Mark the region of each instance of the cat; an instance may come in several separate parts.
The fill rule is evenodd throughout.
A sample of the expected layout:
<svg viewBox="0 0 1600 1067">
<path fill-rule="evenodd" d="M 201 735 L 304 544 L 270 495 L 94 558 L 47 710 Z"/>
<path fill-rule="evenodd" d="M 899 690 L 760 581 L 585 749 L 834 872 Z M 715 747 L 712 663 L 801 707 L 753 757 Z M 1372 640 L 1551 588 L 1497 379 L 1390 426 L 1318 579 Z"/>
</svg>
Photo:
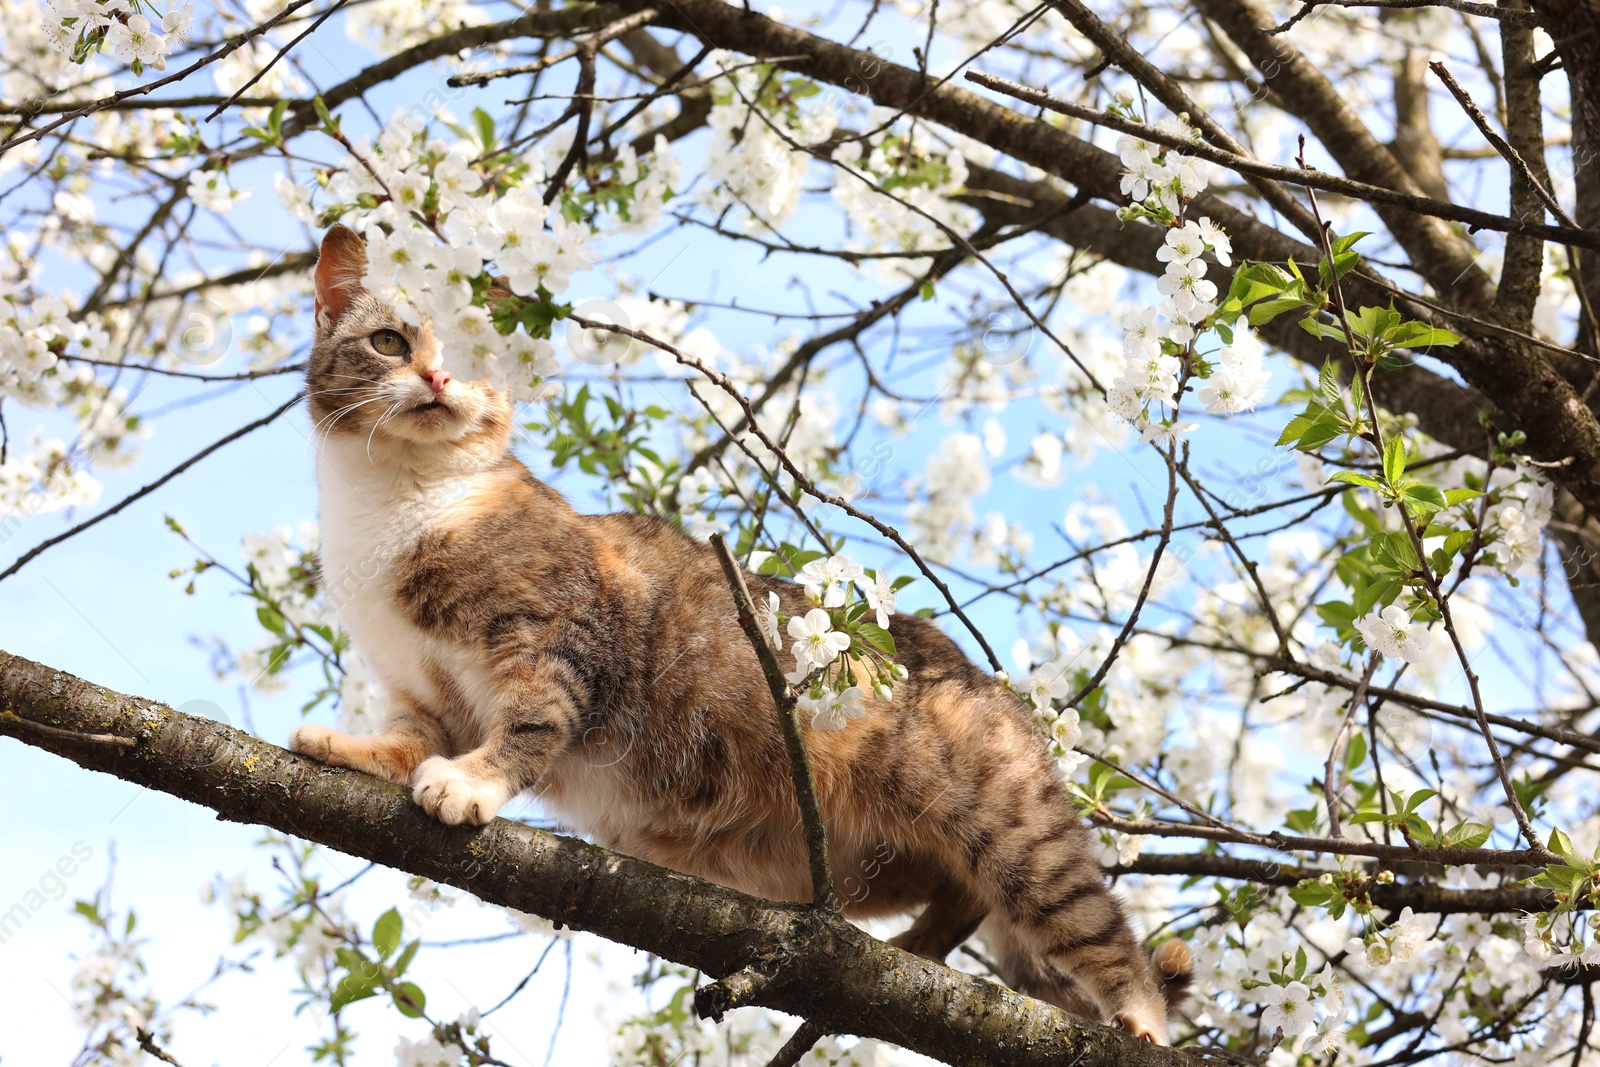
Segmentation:
<svg viewBox="0 0 1600 1067">
<path fill-rule="evenodd" d="M 416 803 L 446 824 L 483 824 L 522 790 L 534 790 L 545 810 L 609 848 L 773 900 L 809 901 L 811 892 L 799 814 L 773 699 L 713 550 L 664 521 L 636 514 L 581 515 L 509 452 L 513 406 L 486 383 L 462 383 L 440 367 L 439 343 L 426 320 L 414 326 L 363 286 L 365 243 L 342 225 L 326 233 L 315 270 L 316 327 L 306 386 L 316 431 L 321 571 L 342 623 L 391 700 L 381 735 L 355 738 L 309 723 L 291 734 L 295 752 L 411 786 Z M 1161 1044 L 1191 979 L 1192 957 L 1180 939 L 1145 954 L 1095 859 L 1090 838 L 1025 707 L 1006 687 L 980 670 L 929 620 L 896 613 L 888 626 L 909 676 L 844 730 L 805 730 L 845 915 L 884 918 L 926 907 L 894 944 L 940 962 L 972 933 L 981 935 L 1001 978 L 1015 989 Z M 788 615 L 810 608 L 798 584 L 749 573 L 746 578 L 758 603 L 774 592 Z"/>
</svg>

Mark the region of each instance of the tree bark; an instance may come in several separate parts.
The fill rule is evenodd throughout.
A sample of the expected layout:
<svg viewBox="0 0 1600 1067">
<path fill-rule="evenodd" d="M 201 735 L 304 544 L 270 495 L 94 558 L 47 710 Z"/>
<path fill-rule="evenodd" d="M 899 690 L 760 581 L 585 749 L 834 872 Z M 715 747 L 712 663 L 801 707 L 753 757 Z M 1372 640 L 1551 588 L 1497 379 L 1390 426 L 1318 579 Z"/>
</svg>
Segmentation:
<svg viewBox="0 0 1600 1067">
<path fill-rule="evenodd" d="M 227 726 L 101 687 L 27 659 L 0 652 L 0 732 L 91 768 L 212 808 L 221 820 L 261 825 L 467 891 L 490 903 L 530 912 L 722 977 L 752 968 L 768 976 L 755 1003 L 812 1020 L 827 1032 L 882 1039 L 953 1065 L 1097 1067 L 1192 1067 L 1211 1058 L 1204 1051 L 1162 1048 L 1078 1019 L 1054 1007 L 891 947 L 838 917 L 800 904 L 767 901 L 578 841 L 501 819 L 481 828 L 447 827 L 424 814 L 398 785 L 354 772 L 326 767 Z"/>
</svg>

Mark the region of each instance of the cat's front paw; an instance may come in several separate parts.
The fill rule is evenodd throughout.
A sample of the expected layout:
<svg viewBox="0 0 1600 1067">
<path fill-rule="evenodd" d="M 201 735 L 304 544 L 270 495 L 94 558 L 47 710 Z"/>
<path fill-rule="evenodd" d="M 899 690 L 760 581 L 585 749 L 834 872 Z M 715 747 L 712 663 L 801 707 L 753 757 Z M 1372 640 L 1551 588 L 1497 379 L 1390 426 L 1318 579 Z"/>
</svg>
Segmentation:
<svg viewBox="0 0 1600 1067">
<path fill-rule="evenodd" d="M 313 724 L 306 724 L 295 728 L 291 733 L 289 740 L 290 751 L 302 754 L 330 766 L 338 767 L 347 766 L 346 762 L 338 750 L 337 743 L 341 735 L 325 726 Z"/>
<path fill-rule="evenodd" d="M 503 782 L 472 777 L 464 771 L 456 761 L 446 757 L 436 756 L 423 761 L 418 767 L 413 778 L 413 798 L 424 810 L 447 825 L 473 824 L 482 825 L 493 819 L 500 808 L 510 799 L 511 792 Z"/>
</svg>

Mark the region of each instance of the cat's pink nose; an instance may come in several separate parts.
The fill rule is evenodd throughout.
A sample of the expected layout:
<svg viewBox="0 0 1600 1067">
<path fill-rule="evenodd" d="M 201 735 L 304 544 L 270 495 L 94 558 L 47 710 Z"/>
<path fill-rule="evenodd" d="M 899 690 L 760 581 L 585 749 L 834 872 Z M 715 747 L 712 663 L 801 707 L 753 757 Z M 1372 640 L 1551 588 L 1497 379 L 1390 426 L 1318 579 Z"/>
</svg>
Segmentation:
<svg viewBox="0 0 1600 1067">
<path fill-rule="evenodd" d="M 442 369 L 422 370 L 421 375 L 436 395 L 441 394 L 453 379 L 450 374 Z"/>
</svg>

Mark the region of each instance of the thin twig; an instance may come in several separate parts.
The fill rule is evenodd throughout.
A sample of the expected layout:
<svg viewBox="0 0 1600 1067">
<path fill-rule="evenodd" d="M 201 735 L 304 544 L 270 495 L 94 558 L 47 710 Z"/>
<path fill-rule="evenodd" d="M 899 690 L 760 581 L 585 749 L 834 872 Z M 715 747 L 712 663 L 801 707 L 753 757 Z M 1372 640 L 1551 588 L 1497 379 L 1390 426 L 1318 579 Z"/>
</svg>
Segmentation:
<svg viewBox="0 0 1600 1067">
<path fill-rule="evenodd" d="M 63 361 L 184 379 L 211 382 L 230 382 L 255 380 L 261 378 L 305 371 L 306 363 L 287 364 L 277 367 L 228 375 L 211 375 L 173 370 L 152 365 L 123 363 L 70 355 L 57 357 Z"/>
<path fill-rule="evenodd" d="M 298 394 L 269 414 L 242 427 L 219 439 L 183 461 L 154 481 L 125 497 L 112 507 L 33 547 L 0 573 L 0 581 L 10 577 L 32 560 L 50 548 L 71 538 L 120 512 L 133 503 L 155 491 L 209 455 L 230 443 L 272 422 L 300 401 L 305 393 Z"/>
<path fill-rule="evenodd" d="M 1396 502 L 1402 523 L 1418 559 L 1423 562 L 1420 571 L 1421 580 L 1437 606 L 1447 635 L 1467 680 L 1476 720 L 1519 830 L 1542 866 L 1560 860 L 1541 842 L 1516 791 L 1497 741 L 1491 730 L 1481 695 L 1478 677 L 1460 639 L 1449 603 L 1450 595 L 1443 590 L 1427 561 L 1428 557 L 1411 511 L 1403 500 Z M 1380 459 L 1386 454 L 1377 406 L 1370 384 L 1373 365 L 1365 360 L 1358 360 L 1357 371 L 1368 384 L 1364 392 L 1371 425 L 1369 442 Z M 1348 349 L 1354 359 L 1357 349 L 1347 318 L 1340 277 L 1337 271 L 1331 271 L 1331 291 L 1334 298 L 1338 320 L 1344 332 Z M 1330 227 L 1322 218 L 1313 192 L 1310 205 L 1322 229 L 1325 255 L 1331 268 L 1333 256 L 1329 235 Z M 1304 168 L 1304 138 L 1302 134 L 1299 160 Z"/>
<path fill-rule="evenodd" d="M 578 48 L 574 47 L 561 52 L 532 62 L 480 73 L 463 75 L 453 75 L 445 81 L 449 87 L 458 88 L 484 85 L 496 79 L 530 73 L 537 73 L 574 57 L 578 54 Z"/>
<path fill-rule="evenodd" d="M 1555 217 L 1572 230 L 1583 232 L 1583 228 L 1562 208 L 1554 196 L 1535 175 L 1524 157 L 1491 127 L 1487 118 L 1450 72 L 1442 61 L 1434 60 L 1428 66 L 1442 81 L 1485 138 L 1516 171 L 1520 179 L 1529 185 Z"/>
<path fill-rule="evenodd" d="M 796 466 L 785 450 L 766 433 L 755 419 L 750 402 L 726 375 L 668 343 L 637 330 L 606 322 L 570 315 L 569 320 L 586 329 L 597 329 L 621 334 L 668 353 L 681 365 L 697 371 L 721 389 L 741 407 L 750 430 L 776 458 L 802 491 L 823 503 L 834 506 L 872 527 L 906 553 L 919 570 L 939 591 L 952 611 L 979 644 L 994 671 L 1002 671 L 1003 667 L 988 641 L 962 608 L 947 585 L 899 531 L 866 512 L 855 507 L 843 497 L 824 492 Z"/>
<path fill-rule="evenodd" d="M 1302 8 L 1289 19 L 1275 27 L 1260 31 L 1266 36 L 1282 34 L 1296 25 L 1319 7 L 1395 9 L 1416 9 L 1432 7 L 1446 8 L 1481 17 L 1496 19 L 1506 23 L 1529 25 L 1538 24 L 1532 12 L 1505 8 L 1491 4 L 1476 3 L 1469 0 L 1304 0 Z"/>
<path fill-rule="evenodd" d="M 797 700 L 756 618 L 754 603 L 743 572 L 721 533 L 713 533 L 710 542 L 732 590 L 740 625 L 749 639 L 760 662 L 775 703 L 786 746 L 807 848 L 814 905 L 826 911 L 838 911 L 838 904 L 829 862 L 826 829 L 816 795 L 815 782 L 800 720 Z"/>
<path fill-rule="evenodd" d="M 175 1067 L 181 1067 L 179 1061 L 157 1045 L 152 1034 L 141 1026 L 135 1029 L 135 1035 L 141 1050 L 158 1059 Z"/>
<path fill-rule="evenodd" d="M 793 1067 L 800 1062 L 801 1058 L 816 1045 L 818 1041 L 827 1036 L 827 1029 L 810 1020 L 805 1020 L 765 1067 Z"/>
<path fill-rule="evenodd" d="M 210 122 L 235 103 L 245 92 L 259 81 L 290 51 L 303 40 L 317 29 L 329 18 L 346 4 L 349 0 L 336 0 L 304 30 L 281 48 L 272 58 L 243 85 L 206 115 L 204 121 Z"/>
<path fill-rule="evenodd" d="M 1341 754 L 1359 708 L 1365 697 L 1367 688 L 1381 657 L 1374 651 L 1350 701 L 1346 715 L 1329 751 L 1325 764 L 1324 783 L 1324 793 L 1328 813 L 1331 837 L 1338 838 L 1342 837 L 1334 779 L 1335 767 Z"/>
<path fill-rule="evenodd" d="M 112 734 L 96 733 L 85 733 L 56 727 L 26 719 L 9 711 L 0 710 L 0 728 L 11 726 L 20 727 L 44 735 L 72 741 L 109 745 L 115 747 L 132 748 L 138 743 L 133 739 Z"/>
<path fill-rule="evenodd" d="M 1276 831 L 1266 834 L 1226 829 L 1205 825 L 1129 819 L 1101 809 L 1090 812 L 1087 817 L 1093 822 L 1126 834 L 1198 839 L 1255 846 L 1285 853 L 1303 852 L 1336 855 L 1362 856 L 1390 860 L 1415 860 L 1453 866 L 1481 865 L 1499 867 L 1544 866 L 1549 860 L 1545 849 L 1519 849 L 1509 850 L 1457 847 L 1430 847 L 1416 848 L 1343 838 L 1336 839 L 1284 834 Z"/>
<path fill-rule="evenodd" d="M 1101 685 L 1136 625 L 1153 584 L 1172 534 L 1175 506 L 1178 493 L 1178 478 L 1177 445 L 1173 444 L 1171 452 L 1162 452 L 1159 447 L 1154 448 L 1168 466 L 1169 484 L 1163 512 L 1161 531 L 1137 596 L 1128 617 L 1096 671 L 1065 704 L 1068 709 L 1076 708 L 1081 701 Z M 1179 413 L 1174 409 L 1172 418 L 1176 421 Z M 1178 391 L 1181 397 L 1182 389 L 1181 382 Z"/>
<path fill-rule="evenodd" d="M 52 131 L 77 119 L 115 105 L 131 97 L 142 95 L 162 86 L 182 80 L 209 64 L 226 57 L 255 38 L 265 33 L 294 12 L 314 0 L 294 0 L 287 7 L 271 18 L 233 38 L 221 47 L 181 70 L 143 85 L 120 91 L 65 113 L 53 122 L 24 134 L 17 135 L 0 144 L 0 154 L 20 144 L 41 138 Z"/>
<path fill-rule="evenodd" d="M 1108 60 L 1113 60 L 1143 86 L 1147 88 L 1175 115 L 1186 115 L 1190 123 L 1218 149 L 1242 158 L 1250 157 L 1248 149 L 1192 99 L 1179 82 L 1158 67 L 1121 34 L 1115 31 L 1079 0 L 1050 0 L 1053 7 L 1101 50 Z M 1270 178 L 1246 174 L 1247 179 L 1271 206 L 1309 237 L 1314 220 L 1286 186 Z"/>
<path fill-rule="evenodd" d="M 1600 236 L 1585 230 L 1535 223 L 1396 191 L 1347 178 L 1265 163 L 1105 112 L 1060 99 L 993 75 L 972 71 L 965 78 L 997 92 L 1211 162 L 1244 175 L 1273 179 L 1359 200 L 1394 206 L 1415 213 L 1466 223 L 1470 228 L 1524 234 L 1563 244 L 1575 244 L 1600 251 Z"/>
</svg>

